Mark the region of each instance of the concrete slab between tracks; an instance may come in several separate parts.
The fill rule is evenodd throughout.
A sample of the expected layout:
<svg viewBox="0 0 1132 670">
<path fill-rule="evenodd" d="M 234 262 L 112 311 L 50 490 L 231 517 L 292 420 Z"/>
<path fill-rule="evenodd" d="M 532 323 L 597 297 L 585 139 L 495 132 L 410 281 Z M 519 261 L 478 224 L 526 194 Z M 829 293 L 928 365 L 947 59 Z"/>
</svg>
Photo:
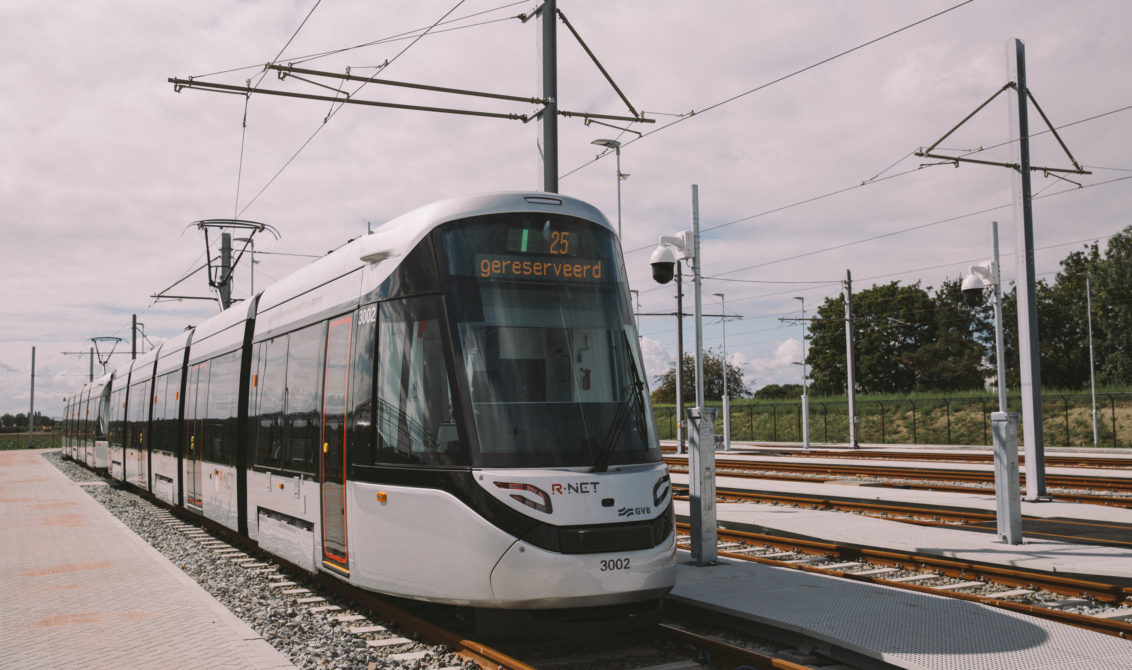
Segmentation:
<svg viewBox="0 0 1132 670">
<path fill-rule="evenodd" d="M 870 486 L 867 481 L 855 486 L 847 486 L 842 481 L 791 481 L 767 479 L 747 479 L 735 477 L 718 476 L 716 488 L 735 488 L 751 490 L 847 497 L 857 500 L 871 500 L 978 510 L 994 513 L 996 509 L 994 490 L 988 488 L 985 493 L 962 493 Z M 1116 524 L 1132 524 L 1132 509 L 1061 501 L 1045 501 L 1037 502 L 1021 501 L 1021 513 L 1025 516 L 1053 519 L 1078 519 L 1093 522 L 1108 522 Z M 673 482 L 687 484 L 687 474 L 673 473 Z"/>
<path fill-rule="evenodd" d="M 0 451 L 0 616 L 0 668 L 60 667 L 81 668 L 292 668 L 289 660 L 152 547 L 121 523 L 83 490 L 34 451 Z"/>
<path fill-rule="evenodd" d="M 676 586 L 669 598 L 793 632 L 837 648 L 903 668 L 919 670 L 1064 670 L 1076 668 L 1109 669 L 1127 668 L 1132 646 L 1129 641 L 971 602 L 723 558 L 718 566 L 700 567 L 689 565 L 690 554 L 680 551 Z"/>
<path fill-rule="evenodd" d="M 1120 547 L 1061 542 L 1050 539 L 1025 537 L 1022 545 L 1010 545 L 999 542 L 994 534 L 960 529 L 918 525 L 842 512 L 746 503 L 722 503 L 717 506 L 717 517 L 720 522 L 813 538 L 839 543 L 861 545 L 908 553 L 916 553 L 1069 575 L 1127 579 L 1132 573 L 1132 546 Z M 676 500 L 676 514 L 688 516 L 688 502 Z M 726 486 L 722 477 L 718 486 Z"/>
</svg>

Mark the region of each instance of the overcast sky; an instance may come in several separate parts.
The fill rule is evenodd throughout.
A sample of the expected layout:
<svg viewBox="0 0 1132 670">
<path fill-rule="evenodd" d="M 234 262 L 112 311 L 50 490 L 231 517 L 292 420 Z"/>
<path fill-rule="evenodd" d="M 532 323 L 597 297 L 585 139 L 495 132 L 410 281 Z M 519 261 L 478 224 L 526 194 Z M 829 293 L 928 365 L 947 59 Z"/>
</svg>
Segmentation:
<svg viewBox="0 0 1132 670">
<path fill-rule="evenodd" d="M 990 221 L 1000 220 L 1005 280 L 1015 277 L 1014 172 L 976 165 L 923 167 L 912 152 L 935 141 L 1012 78 L 1013 37 L 1025 41 L 1029 88 L 1079 161 L 1094 174 L 1069 177 L 1087 188 L 1034 174 L 1034 224 L 1038 276 L 1052 279 L 1060 259 L 1091 240 L 1103 241 L 1132 222 L 1125 212 L 1132 193 L 1132 39 L 1132 4 L 1121 0 L 1045 1 L 675 2 L 559 0 L 558 4 L 635 108 L 657 123 L 632 125 L 645 136 L 560 118 L 560 191 L 593 202 L 616 222 L 616 168 L 612 154 L 596 161 L 595 139 L 619 138 L 622 148 L 623 245 L 631 281 L 645 312 L 673 311 L 673 289 L 653 284 L 646 261 L 659 236 L 691 228 L 691 184 L 699 185 L 706 312 L 719 313 L 717 292 L 726 294 L 729 354 L 753 387 L 799 381 L 801 327 L 779 319 L 798 316 L 802 296 L 808 312 L 839 291 L 848 268 L 857 290 L 892 280 L 935 287 L 991 254 Z M 539 26 L 512 17 L 533 10 L 534 1 L 504 6 L 503 0 L 368 2 L 262 1 L 132 2 L 5 0 L 0 6 L 0 210 L 3 224 L 0 412 L 28 412 L 31 348 L 36 347 L 35 408 L 59 417 L 62 396 L 88 379 L 88 356 L 92 336 L 119 336 L 127 353 L 133 313 L 154 345 L 217 312 L 212 301 L 155 302 L 152 297 L 204 262 L 204 240 L 192 221 L 236 216 L 274 225 L 282 238 L 257 237 L 256 290 L 384 221 L 435 199 L 486 191 L 539 189 L 541 184 L 538 123 L 354 106 L 331 112 L 329 103 L 260 95 L 242 96 L 187 90 L 175 94 L 169 76 L 236 84 L 259 80 L 263 64 L 274 59 L 320 70 L 369 74 L 388 59 L 382 78 L 530 97 L 541 95 Z M 563 25 L 559 24 L 559 109 L 621 115 L 628 110 Z M 952 153 L 1008 143 L 978 157 L 1016 161 L 1010 120 L 1017 103 L 1004 93 L 940 146 Z M 362 99 L 523 114 L 535 112 L 533 104 L 436 95 L 370 84 L 356 94 Z M 675 355 L 675 323 L 672 317 L 641 317 L 649 378 L 662 374 Z M 1032 141 L 1033 164 L 1067 168 L 1068 159 L 1047 132 Z M 326 89 L 269 75 L 261 87 L 326 95 Z M 208 296 L 205 276 L 197 272 L 170 293 Z M 722 349 L 720 320 L 705 323 L 705 347 Z M 250 290 L 247 258 L 237 272 L 235 296 L 245 298 Z M 416 42 L 414 36 L 446 15 L 450 21 Z M 827 59 L 920 21 L 924 22 L 834 59 Z M 1045 129 L 1031 107 L 1031 133 Z"/>
</svg>

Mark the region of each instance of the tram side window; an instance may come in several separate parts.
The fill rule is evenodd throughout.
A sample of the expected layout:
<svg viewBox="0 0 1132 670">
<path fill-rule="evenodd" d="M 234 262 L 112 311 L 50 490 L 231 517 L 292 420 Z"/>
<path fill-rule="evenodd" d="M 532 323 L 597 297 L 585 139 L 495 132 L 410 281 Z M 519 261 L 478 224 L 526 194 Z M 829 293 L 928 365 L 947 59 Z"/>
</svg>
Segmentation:
<svg viewBox="0 0 1132 670">
<path fill-rule="evenodd" d="M 253 367 L 253 400 L 255 408 L 255 417 L 253 425 L 254 463 L 258 466 L 275 469 L 282 469 L 285 443 L 283 419 L 285 407 L 287 350 L 288 336 L 281 336 L 257 345 L 256 361 Z"/>
<path fill-rule="evenodd" d="M 146 440 L 145 432 L 149 402 L 149 380 L 133 385 L 130 389 L 128 400 L 128 411 L 126 415 L 127 425 L 127 447 L 133 449 L 144 449 Z"/>
<path fill-rule="evenodd" d="M 89 393 L 88 389 L 83 389 L 84 393 L 81 397 L 79 403 L 79 428 L 78 435 L 80 440 L 84 441 L 79 444 L 85 447 L 85 440 L 88 438 L 87 431 L 88 421 L 87 408 Z"/>
<path fill-rule="evenodd" d="M 111 387 L 107 385 L 100 394 L 98 406 L 96 433 L 97 431 L 96 439 L 100 440 L 106 440 L 107 438 L 109 424 L 110 400 Z"/>
<path fill-rule="evenodd" d="M 204 460 L 224 465 L 236 465 L 236 433 L 240 363 L 241 351 L 237 350 L 211 360 L 209 374 L 207 407 L 203 424 Z"/>
<path fill-rule="evenodd" d="M 321 389 L 321 362 L 324 345 L 324 322 L 290 333 L 288 346 L 285 399 L 286 446 L 283 469 L 315 475 L 319 442 L 319 424 Z"/>
<path fill-rule="evenodd" d="M 124 441 L 126 388 L 121 388 L 113 391 L 110 404 L 109 443 L 111 448 L 122 448 Z"/>
<path fill-rule="evenodd" d="M 349 443 L 348 452 L 353 463 L 368 464 L 375 462 L 375 441 L 373 404 L 374 392 L 374 366 L 376 342 L 376 304 L 361 307 L 355 320 L 356 325 L 349 397 L 351 405 L 348 409 L 348 419 Z"/>
<path fill-rule="evenodd" d="M 458 435 L 444 350 L 440 317 L 441 305 L 439 298 L 408 299 L 382 303 L 378 345 L 380 352 L 379 358 L 376 419 L 378 440 L 376 462 L 387 463 L 455 464 L 466 462 L 466 452 Z"/>
<path fill-rule="evenodd" d="M 152 448 L 171 453 L 176 453 L 178 435 L 176 426 L 179 409 L 179 397 L 181 373 L 179 369 L 159 377 L 155 392 L 156 402 L 154 409 L 154 426 L 152 440 Z"/>
</svg>

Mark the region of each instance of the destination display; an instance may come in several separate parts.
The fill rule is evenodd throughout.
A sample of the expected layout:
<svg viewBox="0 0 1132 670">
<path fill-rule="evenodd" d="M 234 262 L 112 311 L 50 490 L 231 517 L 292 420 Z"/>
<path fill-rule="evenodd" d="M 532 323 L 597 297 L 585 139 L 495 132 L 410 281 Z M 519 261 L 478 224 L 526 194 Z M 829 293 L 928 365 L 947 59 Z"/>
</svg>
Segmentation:
<svg viewBox="0 0 1132 670">
<path fill-rule="evenodd" d="M 548 258 L 533 259 L 529 257 L 510 255 L 487 255 L 481 254 L 476 256 L 477 275 L 482 278 L 503 279 L 533 279 L 599 281 L 603 279 L 605 269 L 602 260 L 590 259 Z"/>
</svg>

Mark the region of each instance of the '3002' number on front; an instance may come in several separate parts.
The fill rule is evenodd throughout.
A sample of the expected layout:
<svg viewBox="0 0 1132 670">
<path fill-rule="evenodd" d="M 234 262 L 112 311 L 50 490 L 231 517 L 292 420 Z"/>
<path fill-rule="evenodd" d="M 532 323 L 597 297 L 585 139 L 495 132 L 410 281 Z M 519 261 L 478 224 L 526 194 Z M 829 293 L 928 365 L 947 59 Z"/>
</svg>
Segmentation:
<svg viewBox="0 0 1132 670">
<path fill-rule="evenodd" d="M 616 559 L 600 560 L 600 570 L 604 572 L 607 571 L 630 570 L 630 558 L 618 558 Z"/>
</svg>

